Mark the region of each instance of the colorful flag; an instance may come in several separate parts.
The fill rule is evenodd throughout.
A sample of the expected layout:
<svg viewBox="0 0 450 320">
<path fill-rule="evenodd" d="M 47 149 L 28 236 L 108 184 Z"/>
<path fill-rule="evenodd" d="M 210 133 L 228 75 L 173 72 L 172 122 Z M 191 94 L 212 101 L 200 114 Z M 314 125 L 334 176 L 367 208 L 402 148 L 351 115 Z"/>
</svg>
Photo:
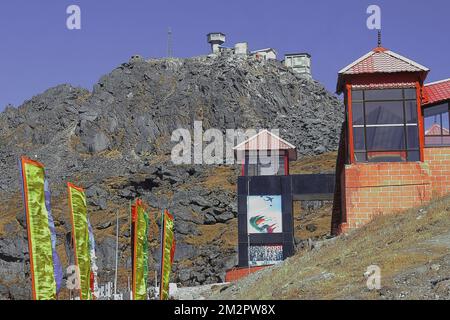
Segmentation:
<svg viewBox="0 0 450 320">
<path fill-rule="evenodd" d="M 147 300 L 148 261 L 148 229 L 149 223 L 148 216 L 144 209 L 142 201 L 138 199 L 136 200 L 136 204 L 131 207 L 132 217 L 132 258 L 132 286 L 133 300 Z"/>
<path fill-rule="evenodd" d="M 89 230 L 87 214 L 87 210 L 86 197 L 83 189 L 75 186 L 68 182 L 69 205 L 70 207 L 72 226 L 72 235 L 75 258 L 75 262 L 78 270 L 79 279 L 80 299 L 83 300 L 92 300 L 92 295 L 90 286 L 91 274 L 90 242 L 89 235 Z"/>
<path fill-rule="evenodd" d="M 48 212 L 48 219 L 49 227 L 51 235 L 52 249 L 53 264 L 54 268 L 54 273 L 56 285 L 56 289 L 57 295 L 61 289 L 63 278 L 63 269 L 58 255 L 56 249 L 56 233 L 53 216 L 52 216 L 50 200 L 51 196 L 49 184 L 47 179 L 45 179 L 44 184 L 45 202 L 46 208 Z"/>
<path fill-rule="evenodd" d="M 161 259 L 161 270 L 160 293 L 160 300 L 167 300 L 169 297 L 169 290 L 170 276 L 175 250 L 176 245 L 174 233 L 174 219 L 172 215 L 165 209 L 163 216 L 162 231 L 162 237 L 161 246 L 162 250 Z"/>
<path fill-rule="evenodd" d="M 54 231 L 53 219 L 49 210 L 49 199 L 46 204 L 46 192 L 45 171 L 44 166 L 40 163 L 22 156 L 21 161 L 21 170 L 23 186 L 23 192 L 27 224 L 28 241 L 30 264 L 32 287 L 32 296 L 34 300 L 49 300 L 56 299 L 57 286 L 57 282 L 55 278 L 55 272 L 54 257 L 57 257 L 55 250 L 56 242 L 56 237 Z"/>
<path fill-rule="evenodd" d="M 98 267 L 96 263 L 97 258 L 96 255 L 95 244 L 95 240 L 92 227 L 90 222 L 88 218 L 89 245 L 91 264 L 90 283 L 90 287 L 93 297 L 98 298 L 98 282 L 97 273 Z"/>
</svg>

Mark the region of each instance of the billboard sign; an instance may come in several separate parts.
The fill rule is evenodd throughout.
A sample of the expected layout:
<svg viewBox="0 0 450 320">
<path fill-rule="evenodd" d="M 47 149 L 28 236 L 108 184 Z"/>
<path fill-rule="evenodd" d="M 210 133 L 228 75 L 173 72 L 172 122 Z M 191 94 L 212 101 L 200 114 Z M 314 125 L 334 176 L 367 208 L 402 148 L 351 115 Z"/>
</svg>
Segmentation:
<svg viewBox="0 0 450 320">
<path fill-rule="evenodd" d="M 247 212 L 248 232 L 249 234 L 282 233 L 282 218 L 281 195 L 276 196 L 248 196 L 248 208 Z"/>
</svg>

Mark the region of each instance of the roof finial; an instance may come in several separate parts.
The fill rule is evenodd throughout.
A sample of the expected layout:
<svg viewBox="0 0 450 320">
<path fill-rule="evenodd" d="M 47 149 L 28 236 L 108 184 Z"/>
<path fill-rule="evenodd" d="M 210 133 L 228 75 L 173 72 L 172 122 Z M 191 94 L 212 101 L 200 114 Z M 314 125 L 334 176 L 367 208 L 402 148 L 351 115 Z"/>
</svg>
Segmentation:
<svg viewBox="0 0 450 320">
<path fill-rule="evenodd" d="M 378 46 L 379 48 L 382 47 L 382 36 L 381 29 L 379 29 L 378 32 Z"/>
</svg>

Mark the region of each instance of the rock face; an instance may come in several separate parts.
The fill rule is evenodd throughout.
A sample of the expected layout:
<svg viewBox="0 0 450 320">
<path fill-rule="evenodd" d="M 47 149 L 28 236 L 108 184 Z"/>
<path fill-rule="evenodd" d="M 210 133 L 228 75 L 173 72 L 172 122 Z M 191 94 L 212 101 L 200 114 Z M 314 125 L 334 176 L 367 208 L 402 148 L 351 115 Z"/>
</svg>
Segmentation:
<svg viewBox="0 0 450 320">
<path fill-rule="evenodd" d="M 4 211 L 0 213 L 0 298 L 29 298 L 29 271 L 26 240 L 17 163 L 19 156 L 26 155 L 44 163 L 51 184 L 58 238 L 66 266 L 71 262 L 70 227 L 64 183 L 69 180 L 85 187 L 92 221 L 97 238 L 100 273 L 104 280 L 109 280 L 114 267 L 115 233 L 115 213 L 120 212 L 120 264 L 125 269 L 129 267 L 129 248 L 128 208 L 130 200 L 140 197 L 149 205 L 154 217 L 149 270 L 157 270 L 159 258 L 158 241 L 158 208 L 167 208 L 175 214 L 177 244 L 173 280 L 184 285 L 210 284 L 223 280 L 225 269 L 235 266 L 237 240 L 235 183 L 239 170 L 235 167 L 196 165 L 175 166 L 170 160 L 172 131 L 179 128 L 192 130 L 194 121 L 203 121 L 203 129 L 216 128 L 220 130 L 259 128 L 280 129 L 281 136 L 297 146 L 299 155 L 314 155 L 337 149 L 340 128 L 343 118 L 341 102 L 325 90 L 319 83 L 298 77 L 280 63 L 232 56 L 152 60 L 132 59 L 99 80 L 92 92 L 67 85 L 63 85 L 50 89 L 26 102 L 17 109 L 10 107 L 0 114 L 0 200 Z M 23 286 L 12 286 L 15 282 Z"/>
</svg>

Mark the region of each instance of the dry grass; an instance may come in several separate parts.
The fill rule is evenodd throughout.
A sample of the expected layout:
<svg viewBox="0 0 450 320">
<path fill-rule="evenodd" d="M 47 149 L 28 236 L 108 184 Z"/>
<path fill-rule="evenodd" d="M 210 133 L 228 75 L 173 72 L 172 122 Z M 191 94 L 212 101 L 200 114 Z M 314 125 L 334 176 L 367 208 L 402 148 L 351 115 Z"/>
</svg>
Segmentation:
<svg viewBox="0 0 450 320">
<path fill-rule="evenodd" d="M 334 173 L 335 169 L 337 156 L 337 152 L 330 152 L 317 156 L 303 157 L 296 161 L 290 163 L 290 174 L 309 174 L 330 173 Z"/>
<path fill-rule="evenodd" d="M 237 233 L 237 219 L 234 219 L 225 224 L 205 225 L 198 226 L 198 230 L 200 231 L 201 235 L 197 236 L 187 236 L 184 241 L 188 244 L 196 246 L 208 244 L 216 243 L 220 244 L 223 249 L 233 249 L 236 245 Z"/>
<path fill-rule="evenodd" d="M 233 192 L 237 192 L 237 183 L 236 185 L 237 178 L 236 173 L 233 167 L 227 166 L 222 166 L 214 168 L 210 173 L 207 179 L 202 182 L 201 185 L 208 190 L 219 189 L 225 190 Z"/>
<path fill-rule="evenodd" d="M 419 266 L 449 254 L 449 243 L 433 243 L 426 241 L 444 234 L 448 235 L 450 228 L 450 198 L 434 201 L 424 209 L 428 212 L 422 216 L 418 213 L 418 209 L 412 209 L 405 213 L 378 217 L 371 223 L 364 227 L 351 233 L 347 236 L 342 236 L 320 249 L 301 253 L 289 259 L 280 265 L 263 271 L 259 277 L 245 279 L 239 282 L 240 291 L 236 294 L 231 294 L 230 290 L 225 291 L 219 298 L 264 299 L 339 299 L 351 298 L 374 299 L 378 297 L 376 292 L 368 291 L 366 287 L 366 281 L 363 275 L 369 265 L 377 265 L 381 268 L 383 285 L 388 286 L 393 285 L 392 277 L 408 269 Z"/>
<path fill-rule="evenodd" d="M 118 159 L 122 158 L 122 152 L 116 149 L 112 150 L 106 150 L 100 153 L 99 156 L 102 157 L 109 159 Z"/>
<path fill-rule="evenodd" d="M 301 202 L 295 201 L 293 206 L 294 222 L 294 233 L 295 237 L 302 240 L 310 239 L 319 239 L 324 237 L 330 234 L 331 224 L 331 218 L 332 206 L 331 204 L 327 204 L 321 208 L 314 210 L 307 214 L 301 207 Z M 309 225 L 314 225 L 316 228 L 316 230 L 312 231 L 307 230 L 306 227 Z"/>
</svg>

